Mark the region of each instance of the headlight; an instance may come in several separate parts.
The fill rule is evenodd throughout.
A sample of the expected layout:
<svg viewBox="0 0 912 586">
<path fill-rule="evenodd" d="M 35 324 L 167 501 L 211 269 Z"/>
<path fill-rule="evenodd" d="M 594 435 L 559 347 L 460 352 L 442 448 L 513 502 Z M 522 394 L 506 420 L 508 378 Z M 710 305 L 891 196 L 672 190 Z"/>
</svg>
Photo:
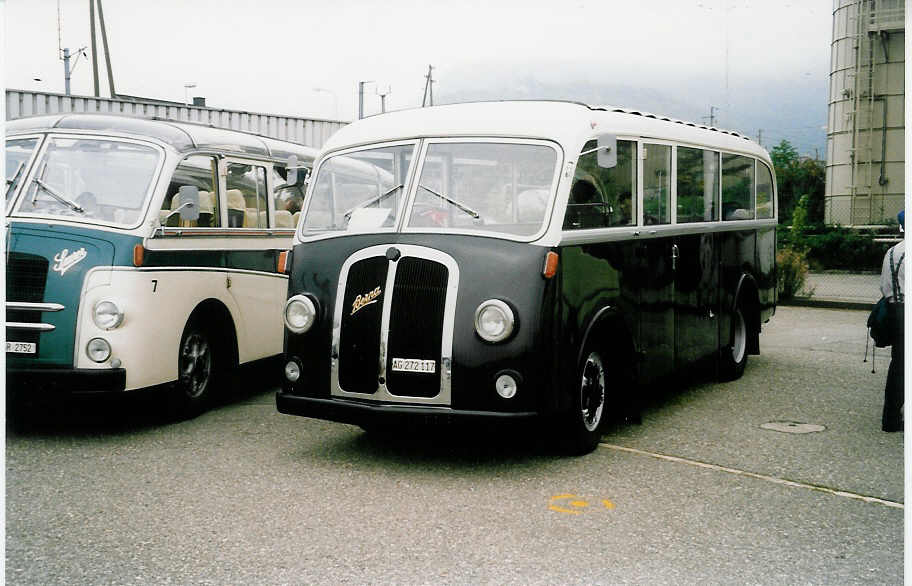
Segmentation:
<svg viewBox="0 0 912 586">
<path fill-rule="evenodd" d="M 96 326 L 104 330 L 109 330 L 117 328 L 123 321 L 124 317 L 123 313 L 114 302 L 105 300 L 95 304 L 93 312 L 93 320 Z"/>
<path fill-rule="evenodd" d="M 513 312 L 507 304 L 500 300 L 492 299 L 481 303 L 475 313 L 475 330 L 481 338 L 489 342 L 499 342 L 507 339 L 513 332 L 515 321 Z"/>
<path fill-rule="evenodd" d="M 302 295 L 295 295 L 289 299 L 286 303 L 284 311 L 284 319 L 286 327 L 294 333 L 299 334 L 307 332 L 312 326 L 316 317 L 316 309 L 314 303 L 309 297 Z"/>
<path fill-rule="evenodd" d="M 105 362 L 111 355 L 111 346 L 107 341 L 101 338 L 93 338 L 87 343 L 86 350 L 86 354 L 93 362 L 100 363 Z"/>
</svg>

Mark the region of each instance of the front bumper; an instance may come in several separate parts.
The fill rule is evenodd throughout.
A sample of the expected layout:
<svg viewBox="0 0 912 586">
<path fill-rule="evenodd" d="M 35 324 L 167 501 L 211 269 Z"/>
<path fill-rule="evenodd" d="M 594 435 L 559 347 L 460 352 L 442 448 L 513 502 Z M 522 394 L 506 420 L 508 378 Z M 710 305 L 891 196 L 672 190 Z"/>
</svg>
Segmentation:
<svg viewBox="0 0 912 586">
<path fill-rule="evenodd" d="M 407 405 L 383 403 L 368 403 L 343 399 L 324 399 L 286 394 L 280 391 L 276 396 L 277 410 L 282 413 L 358 425 L 380 422 L 393 426 L 400 425 L 439 425 L 529 421 L 539 417 L 538 412 L 504 412 L 457 410 L 444 407 L 419 405 Z"/>
<path fill-rule="evenodd" d="M 123 392 L 126 387 L 126 372 L 124 368 L 111 369 L 37 368 L 8 368 L 6 375 L 7 392 L 22 395 L 41 393 L 74 394 L 97 394 Z"/>
</svg>

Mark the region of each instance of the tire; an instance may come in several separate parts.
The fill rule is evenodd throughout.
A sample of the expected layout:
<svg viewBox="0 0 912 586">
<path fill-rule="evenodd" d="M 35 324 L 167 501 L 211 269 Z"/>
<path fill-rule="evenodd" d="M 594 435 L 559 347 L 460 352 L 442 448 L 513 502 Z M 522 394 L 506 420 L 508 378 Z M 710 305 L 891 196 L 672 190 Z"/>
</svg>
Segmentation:
<svg viewBox="0 0 912 586">
<path fill-rule="evenodd" d="M 722 349 L 720 359 L 720 379 L 724 381 L 736 380 L 742 376 L 746 366 L 748 355 L 747 351 L 748 331 L 747 324 L 742 306 L 738 304 L 733 312 L 729 345 Z"/>
<path fill-rule="evenodd" d="M 209 404 L 215 391 L 219 356 L 214 338 L 207 329 L 197 322 L 191 322 L 185 327 L 178 350 L 178 377 L 171 394 L 170 409 L 173 415 L 179 418 L 187 418 L 195 416 L 204 411 Z"/>
<path fill-rule="evenodd" d="M 572 390 L 573 396 L 572 409 L 566 416 L 564 431 L 565 446 L 571 455 L 583 455 L 592 452 L 597 446 L 601 438 L 602 425 L 606 417 L 605 409 L 607 396 L 605 380 L 605 363 L 601 352 L 591 348 L 584 353 L 585 358 L 579 368 L 578 375 Z"/>
</svg>

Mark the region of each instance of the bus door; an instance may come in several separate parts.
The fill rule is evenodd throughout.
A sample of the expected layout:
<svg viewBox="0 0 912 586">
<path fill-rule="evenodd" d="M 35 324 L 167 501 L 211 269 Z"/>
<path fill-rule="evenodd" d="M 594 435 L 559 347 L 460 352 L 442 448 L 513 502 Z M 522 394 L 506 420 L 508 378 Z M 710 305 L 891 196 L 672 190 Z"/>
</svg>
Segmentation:
<svg viewBox="0 0 912 586">
<path fill-rule="evenodd" d="M 647 383 L 672 373 L 675 366 L 675 278 L 673 253 L 674 239 L 669 236 L 661 236 L 660 227 L 671 224 L 670 194 L 671 162 L 672 145 L 640 142 L 639 146 L 640 170 L 640 181 L 642 205 L 641 237 L 639 255 L 643 263 L 639 316 L 640 338 L 640 349 L 644 354 L 640 380 Z"/>
<path fill-rule="evenodd" d="M 708 233 L 675 237 L 672 247 L 672 260 L 674 272 L 675 336 L 675 367 L 680 368 L 712 355 L 718 347 L 718 295 L 718 252 L 715 245 L 714 233 Z"/>
</svg>

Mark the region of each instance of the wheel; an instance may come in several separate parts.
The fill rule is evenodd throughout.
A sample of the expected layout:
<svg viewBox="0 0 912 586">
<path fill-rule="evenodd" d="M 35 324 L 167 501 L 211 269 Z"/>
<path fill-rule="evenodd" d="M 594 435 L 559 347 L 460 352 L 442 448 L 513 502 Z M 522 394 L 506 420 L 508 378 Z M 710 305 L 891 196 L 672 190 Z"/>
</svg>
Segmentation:
<svg viewBox="0 0 912 586">
<path fill-rule="evenodd" d="M 720 364 L 720 378 L 724 381 L 736 380 L 742 376 L 747 362 L 747 347 L 748 331 L 742 307 L 737 305 L 732 316 L 731 337 L 731 343 L 721 351 Z"/>
<path fill-rule="evenodd" d="M 172 392 L 171 405 L 174 414 L 181 417 L 192 417 L 202 412 L 210 401 L 214 391 L 216 374 L 217 354 L 212 337 L 207 330 L 196 323 L 189 323 L 185 329 L 179 346 L 178 363 L 178 379 Z"/>
<path fill-rule="evenodd" d="M 585 358 L 581 365 L 577 381 L 573 390 L 573 407 L 567 416 L 565 433 L 566 447 L 572 455 L 582 455 L 593 451 L 600 441 L 602 424 L 605 417 L 606 391 L 604 362 L 600 352 L 590 348 L 585 354 Z"/>
</svg>

